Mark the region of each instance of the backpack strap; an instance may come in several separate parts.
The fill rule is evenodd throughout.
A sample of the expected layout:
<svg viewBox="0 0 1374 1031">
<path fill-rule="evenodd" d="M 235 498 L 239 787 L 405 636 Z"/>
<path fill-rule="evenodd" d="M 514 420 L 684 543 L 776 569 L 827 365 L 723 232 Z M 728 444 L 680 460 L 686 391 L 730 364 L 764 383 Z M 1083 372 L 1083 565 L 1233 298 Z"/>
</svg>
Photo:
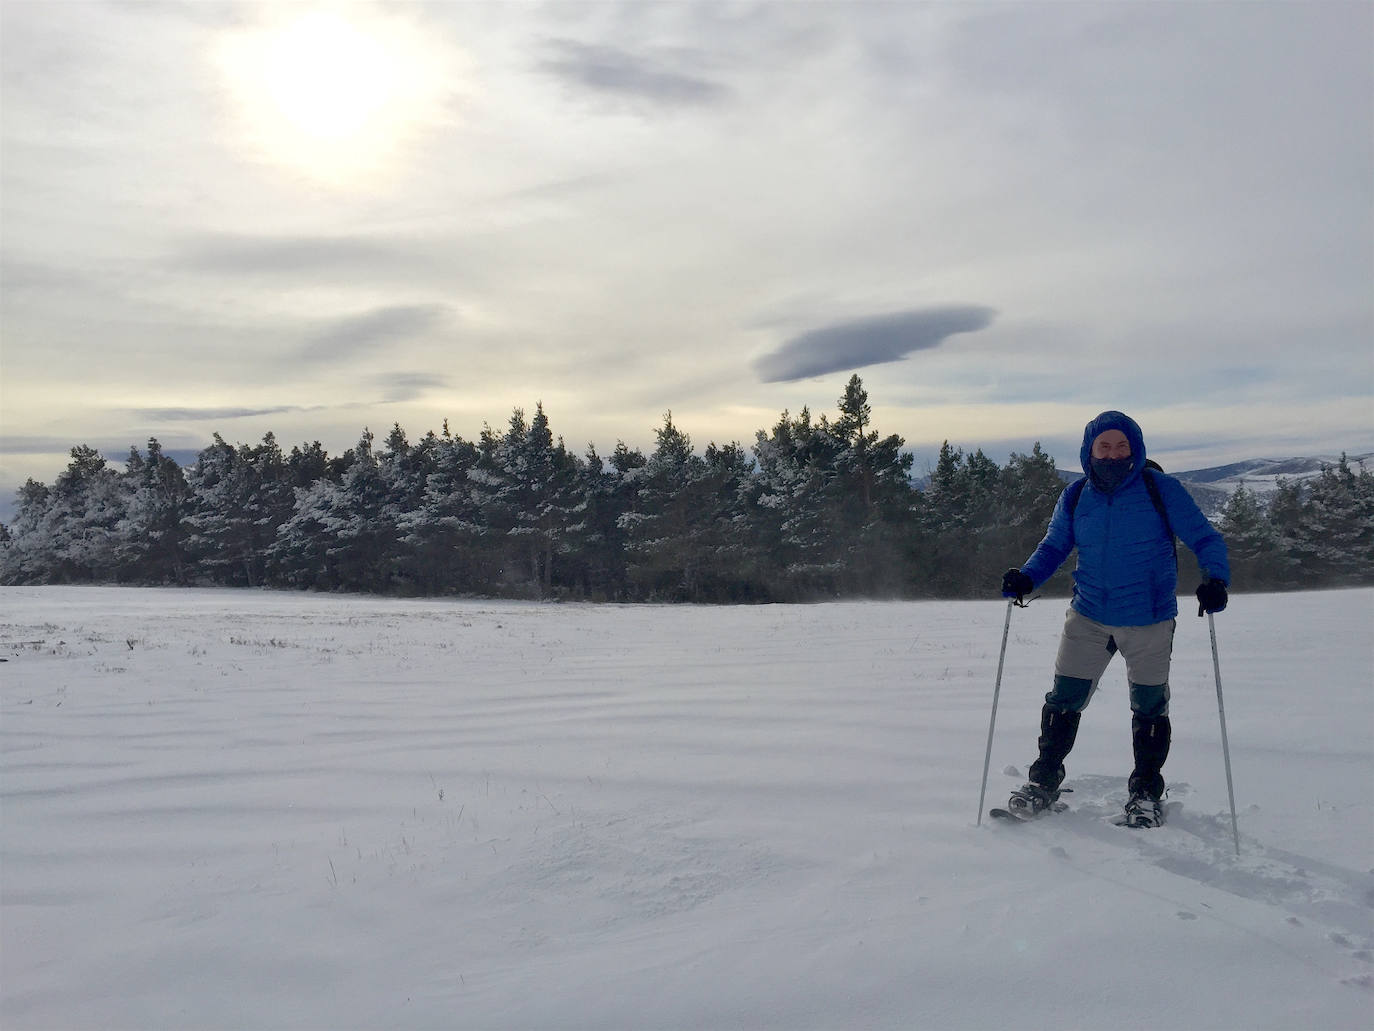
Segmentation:
<svg viewBox="0 0 1374 1031">
<path fill-rule="evenodd" d="M 1172 540 L 1176 538 L 1157 482 L 1152 471 L 1163 471 L 1161 467 L 1151 459 L 1147 459 L 1146 467 L 1142 471 L 1142 476 L 1151 500 L 1162 520 L 1166 531 Z"/>
<path fill-rule="evenodd" d="M 1142 471 L 1142 476 L 1152 502 L 1163 522 L 1165 530 L 1170 540 L 1174 555 L 1176 570 L 1179 564 L 1178 539 L 1174 532 L 1157 482 L 1154 475 L 1154 471 L 1162 472 L 1162 468 L 1148 458 L 1146 466 Z"/>
<path fill-rule="evenodd" d="M 1088 480 L 1086 475 L 1070 483 L 1066 489 L 1067 498 L 1066 505 L 1071 527 L 1078 504 Z"/>
</svg>

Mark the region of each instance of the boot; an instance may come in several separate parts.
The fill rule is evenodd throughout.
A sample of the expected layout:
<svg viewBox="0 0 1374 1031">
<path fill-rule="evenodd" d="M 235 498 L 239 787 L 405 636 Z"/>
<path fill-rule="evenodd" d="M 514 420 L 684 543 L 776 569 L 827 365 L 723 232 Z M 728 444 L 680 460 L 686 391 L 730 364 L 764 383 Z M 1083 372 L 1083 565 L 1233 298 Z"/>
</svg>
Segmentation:
<svg viewBox="0 0 1374 1031">
<path fill-rule="evenodd" d="M 1123 825 L 1135 828 L 1150 828 L 1162 826 L 1164 819 L 1164 810 L 1162 802 L 1141 793 L 1132 795 L 1125 806 L 1123 815 L 1118 822 Z"/>
<path fill-rule="evenodd" d="M 1039 787 L 1054 798 L 1058 798 L 1058 789 L 1065 776 L 1064 760 L 1073 747 L 1081 718 L 1081 712 L 1062 712 L 1047 705 L 1042 708 L 1041 731 L 1038 741 L 1039 757 L 1030 767 L 1029 776 L 1031 783 Z"/>
<path fill-rule="evenodd" d="M 1007 810 L 1013 815 L 1023 819 L 1032 818 L 1047 810 L 1056 811 L 1063 808 L 1062 804 L 1057 802 L 1059 791 L 1050 792 L 1034 783 L 1028 783 L 1022 787 L 1012 792 L 1007 805 Z"/>
<path fill-rule="evenodd" d="M 1132 798 L 1145 797 L 1156 803 L 1162 798 L 1166 786 L 1161 771 L 1169 753 L 1171 738 L 1171 723 L 1168 716 L 1151 718 L 1132 716 L 1132 735 L 1135 766 L 1127 784 Z"/>
</svg>

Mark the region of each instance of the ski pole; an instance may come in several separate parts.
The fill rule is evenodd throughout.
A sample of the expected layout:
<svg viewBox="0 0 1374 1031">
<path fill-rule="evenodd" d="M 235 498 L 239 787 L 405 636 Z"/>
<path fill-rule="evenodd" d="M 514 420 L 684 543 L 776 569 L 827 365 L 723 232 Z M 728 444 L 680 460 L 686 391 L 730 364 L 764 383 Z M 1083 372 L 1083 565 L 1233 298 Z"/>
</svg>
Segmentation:
<svg viewBox="0 0 1374 1031">
<path fill-rule="evenodd" d="M 1008 599 L 995 685 L 982 780 L 977 820 L 976 825 L 981 825 L 994 733 L 995 722 L 1006 651 L 1007 647 L 1012 609 L 1015 599 Z"/>
<path fill-rule="evenodd" d="M 1239 837 L 1227 733 L 1222 692 L 1222 683 L 1219 663 L 1215 624 L 1213 614 L 1209 612 L 1208 617 L 1213 661 L 1216 683 L 1221 736 L 1231 817 L 1236 855 L 1240 855 Z"/>
</svg>

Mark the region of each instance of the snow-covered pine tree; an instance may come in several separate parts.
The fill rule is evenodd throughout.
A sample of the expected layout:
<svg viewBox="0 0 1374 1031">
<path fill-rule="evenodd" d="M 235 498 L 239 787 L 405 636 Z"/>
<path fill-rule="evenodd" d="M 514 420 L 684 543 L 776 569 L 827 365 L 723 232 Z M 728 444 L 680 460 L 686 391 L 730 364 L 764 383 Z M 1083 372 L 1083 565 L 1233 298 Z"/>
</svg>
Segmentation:
<svg viewBox="0 0 1374 1031">
<path fill-rule="evenodd" d="M 618 600 L 630 598 L 631 590 L 627 568 L 628 521 L 620 517 L 639 512 L 638 496 L 647 459 L 639 449 L 631 449 L 622 441 L 618 441 L 610 458 L 603 460 L 591 444 L 578 472 L 580 484 L 577 490 L 578 507 L 573 513 L 576 519 L 569 529 L 573 582 L 581 585 L 583 595 L 593 599 Z"/>
<path fill-rule="evenodd" d="M 1283 551 L 1278 534 L 1259 496 L 1241 484 L 1223 506 L 1217 526 L 1226 541 L 1232 576 L 1231 588 L 1255 590 L 1282 587 L 1294 578 L 1293 563 Z"/>
<path fill-rule="evenodd" d="M 1299 524 L 1304 555 L 1321 584 L 1347 586 L 1368 583 L 1374 580 L 1374 478 L 1363 467 L 1356 473 L 1343 453 L 1336 466 L 1324 466 L 1319 475 L 1308 482 L 1306 490 L 1305 517 Z"/>
<path fill-rule="evenodd" d="M 335 545 L 338 529 L 346 519 L 347 500 L 339 483 L 327 477 L 315 480 L 307 485 L 294 488 L 294 504 L 292 514 L 278 528 L 266 556 L 273 583 L 302 588 L 333 589 L 343 585 L 338 571 Z"/>
<path fill-rule="evenodd" d="M 295 499 L 291 486 L 292 471 L 270 431 L 258 447 L 231 446 L 216 432 L 213 445 L 201 451 L 186 477 L 191 496 L 186 523 L 189 533 L 186 545 L 199 574 L 229 585 L 258 586 L 266 581 L 268 554 L 275 542 L 278 528 L 292 513 Z"/>
<path fill-rule="evenodd" d="M 753 450 L 758 464 L 756 477 L 755 522 L 757 537 L 775 571 L 775 591 L 781 599 L 833 597 L 839 589 L 845 558 L 840 500 L 843 492 L 835 462 L 845 444 L 833 433 L 825 417 L 813 424 L 808 407 L 793 419 L 785 410 L 769 435 L 759 430 Z"/>
<path fill-rule="evenodd" d="M 905 572 L 914 527 L 910 473 L 913 456 L 903 451 L 904 440 L 896 434 L 883 438 L 871 426 L 871 406 L 859 375 L 852 375 L 839 402 L 839 417 L 829 430 L 841 446 L 834 458 L 836 477 L 831 486 L 830 502 L 838 511 L 837 531 L 841 537 L 845 556 L 840 578 L 840 590 L 847 594 L 896 594 L 907 588 Z"/>
<path fill-rule="evenodd" d="M 86 445 L 71 448 L 71 462 L 54 483 L 45 516 L 37 532 L 46 538 L 50 564 L 42 579 L 46 582 L 66 583 L 113 580 L 119 563 L 115 551 L 116 527 L 124 515 L 124 499 L 117 474 L 107 467 L 106 460 L 98 451 Z"/>
<path fill-rule="evenodd" d="M 694 600 L 715 602 L 764 600 L 769 597 L 764 567 L 750 531 L 756 511 L 751 508 L 753 459 L 737 441 L 718 446 L 713 440 L 703 452 L 701 476 L 689 489 L 699 500 L 694 506 L 689 542 Z"/>
<path fill-rule="evenodd" d="M 562 438 L 554 439 L 547 416 L 539 401 L 525 441 L 523 468 L 529 484 L 518 522 L 529 547 L 531 567 L 542 596 L 550 595 L 554 587 L 556 558 L 570 550 L 569 529 L 579 522 L 581 501 L 578 459 L 568 451 Z"/>
<path fill-rule="evenodd" d="M 967 594 L 972 582 L 973 572 L 969 551 L 973 544 L 973 536 L 969 526 L 968 478 L 962 475 L 964 456 L 963 450 L 944 440 L 922 504 L 923 588 L 932 595 L 946 597 Z"/>
<path fill-rule="evenodd" d="M 48 532 L 54 499 L 50 487 L 30 477 L 17 493 L 15 516 L 7 528 L 9 536 L 0 550 L 0 584 L 17 585 L 49 582 L 55 562 L 54 544 Z"/>
<path fill-rule="evenodd" d="M 853 373 L 847 384 L 844 393 L 839 400 L 839 417 L 831 429 L 833 434 L 844 447 L 835 457 L 836 471 L 841 480 L 840 487 L 843 495 L 853 499 L 851 507 L 857 509 L 859 518 L 850 520 L 860 525 L 866 520 L 868 511 L 874 507 L 875 472 L 871 453 L 878 443 L 878 433 L 869 429 L 871 421 L 871 407 L 859 376 Z"/>
<path fill-rule="evenodd" d="M 424 591 L 427 584 L 432 584 L 434 570 L 420 566 L 412 560 L 412 550 L 407 538 L 417 518 L 421 518 L 430 475 L 436 470 L 440 439 L 432 430 L 412 446 L 399 423 L 395 423 L 387 439 L 386 446 L 378 460 L 378 470 L 385 496 L 382 504 L 381 521 L 392 529 L 386 548 L 389 553 L 390 576 L 394 578 L 396 589 L 408 592 Z"/>
<path fill-rule="evenodd" d="M 1270 520 L 1279 538 L 1280 546 L 1288 561 L 1286 570 L 1292 577 L 1284 586 L 1291 587 L 1317 586 L 1325 574 L 1323 528 L 1319 512 L 1311 503 L 1308 485 L 1301 481 L 1280 477 L 1269 501 Z"/>
<path fill-rule="evenodd" d="M 656 430 L 656 448 L 649 457 L 639 481 L 636 510 L 621 515 L 620 523 L 626 532 L 627 574 L 643 596 L 676 600 L 696 599 L 708 572 L 711 531 L 718 517 L 718 499 L 711 497 L 711 470 L 705 459 L 694 453 L 690 436 L 674 425 L 671 411 L 665 414 L 663 426 Z"/>
<path fill-rule="evenodd" d="M 491 554 L 500 562 L 502 581 L 541 596 L 549 594 L 554 586 L 556 557 L 570 549 L 569 528 L 581 522 L 578 460 L 568 452 L 561 437 L 555 442 L 546 413 L 539 402 L 533 419 L 527 422 L 522 408 L 514 409 L 505 434 L 499 437 L 487 426 L 478 444 L 479 460 L 469 472 L 475 502 L 488 531 Z"/>
<path fill-rule="evenodd" d="M 350 590 L 385 592 L 392 588 L 396 568 L 398 499 L 393 497 L 392 487 L 396 480 L 388 474 L 396 463 L 389 458 L 384 469 L 382 458 L 373 450 L 374 436 L 366 427 L 354 451 L 354 460 L 340 480 L 337 515 L 333 522 L 333 539 L 328 549 L 340 586 Z M 402 433 L 399 447 L 405 447 Z"/>
<path fill-rule="evenodd" d="M 484 546 L 485 529 L 468 474 L 478 464 L 479 452 L 475 445 L 449 433 L 446 422 L 443 435 L 434 442 L 432 464 L 415 507 L 398 516 L 397 529 L 410 577 L 421 592 L 428 594 L 485 590 L 491 585 L 494 569 Z"/>
<path fill-rule="evenodd" d="M 1009 564 L 1019 563 L 1034 550 L 1043 535 L 1066 483 L 1059 475 L 1052 457 L 1046 454 L 1037 440 L 1030 454 L 1012 453 L 1006 466 L 999 471 L 994 482 L 991 474 L 982 473 L 986 491 L 981 502 L 975 486 L 969 504 L 986 506 L 983 517 L 965 524 L 978 543 L 973 576 L 982 584 L 997 581 Z M 1042 590 L 1053 593 L 1069 590 L 1069 562 Z"/>
<path fill-rule="evenodd" d="M 144 582 L 185 584 L 187 580 L 185 545 L 190 531 L 185 521 L 190 509 L 190 490 L 183 472 L 176 462 L 164 455 L 158 440 L 153 436 L 148 442 L 146 459 L 133 447 L 121 481 L 126 495 L 124 517 L 116 526 L 116 549 L 120 579 Z"/>
</svg>

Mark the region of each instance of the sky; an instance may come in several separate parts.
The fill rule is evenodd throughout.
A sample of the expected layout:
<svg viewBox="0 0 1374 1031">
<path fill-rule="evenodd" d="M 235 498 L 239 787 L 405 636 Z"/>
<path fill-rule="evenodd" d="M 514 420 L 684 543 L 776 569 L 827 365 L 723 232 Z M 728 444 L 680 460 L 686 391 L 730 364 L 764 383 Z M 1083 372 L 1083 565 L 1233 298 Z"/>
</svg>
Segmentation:
<svg viewBox="0 0 1374 1031">
<path fill-rule="evenodd" d="M 1038 442 L 1073 469 L 1083 425 L 1104 408 L 1125 410 L 1142 424 L 1151 455 L 1175 471 L 1246 459 L 1374 451 L 1374 11 L 1371 3 L 330 3 L 0 2 L 0 492 L 60 474 L 75 443 L 97 446 L 116 464 L 152 436 L 173 454 L 194 453 L 214 437 L 255 445 L 270 430 L 284 447 L 318 440 L 333 454 L 398 422 L 413 440 L 444 425 L 469 440 L 540 404 L 571 450 L 651 447 L 667 413 L 697 444 L 752 441 L 785 411 L 834 414 L 848 378 L 862 376 L 880 433 L 905 437 L 921 473 L 943 440 L 1002 462 Z"/>
</svg>

